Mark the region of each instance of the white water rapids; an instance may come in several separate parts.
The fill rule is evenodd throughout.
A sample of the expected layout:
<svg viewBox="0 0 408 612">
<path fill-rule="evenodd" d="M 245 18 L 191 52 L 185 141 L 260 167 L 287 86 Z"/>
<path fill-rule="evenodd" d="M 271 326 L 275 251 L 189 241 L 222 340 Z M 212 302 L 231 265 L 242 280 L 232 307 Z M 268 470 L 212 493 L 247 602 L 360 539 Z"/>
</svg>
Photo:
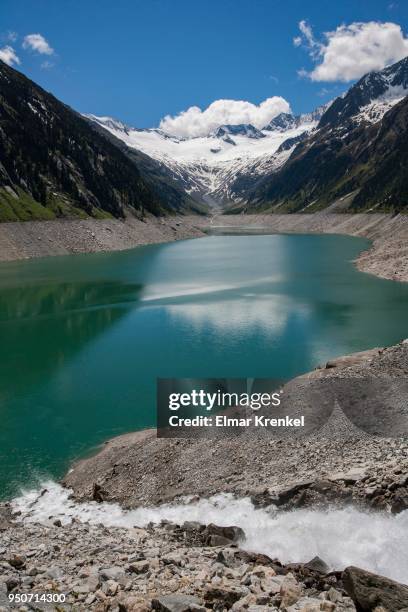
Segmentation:
<svg viewBox="0 0 408 612">
<path fill-rule="evenodd" d="M 21 512 L 25 521 L 46 523 L 57 518 L 67 524 L 74 517 L 84 522 L 129 528 L 135 526 L 143 527 L 150 522 L 158 523 L 164 519 L 180 524 L 186 521 L 197 521 L 207 524 L 211 522 L 222 526 L 233 525 L 239 526 L 245 531 L 246 541 L 241 545 L 244 549 L 266 554 L 283 562 L 306 562 L 317 555 L 327 562 L 332 569 L 340 570 L 349 565 L 354 565 L 408 584 L 408 510 L 396 516 L 381 513 L 363 512 L 353 508 L 323 510 L 303 509 L 290 512 L 277 512 L 275 508 L 255 509 L 249 498 L 235 499 L 231 494 L 221 494 L 190 504 L 187 497 L 184 503 L 167 504 L 157 507 L 145 507 L 134 510 L 124 510 L 116 504 L 90 502 L 79 503 L 69 499 L 70 491 L 49 480 L 41 487 L 47 491 L 41 495 L 41 489 L 25 492 L 13 501 L 13 509 Z"/>
</svg>

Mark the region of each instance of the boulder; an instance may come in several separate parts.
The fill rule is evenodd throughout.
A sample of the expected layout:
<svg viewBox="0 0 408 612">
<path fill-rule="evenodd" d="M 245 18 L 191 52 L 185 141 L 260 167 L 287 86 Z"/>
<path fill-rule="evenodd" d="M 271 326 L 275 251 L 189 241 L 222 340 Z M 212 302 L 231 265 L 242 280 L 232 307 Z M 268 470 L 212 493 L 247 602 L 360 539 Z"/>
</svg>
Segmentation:
<svg viewBox="0 0 408 612">
<path fill-rule="evenodd" d="M 304 568 L 305 567 L 315 572 L 321 573 L 322 574 L 326 574 L 328 573 L 330 569 L 328 565 L 320 558 L 316 556 L 308 562 L 304 564 Z"/>
<path fill-rule="evenodd" d="M 181 594 L 179 595 L 170 595 L 160 596 L 152 600 L 151 605 L 152 609 L 161 612 L 205 612 L 205 608 L 201 604 L 200 600 L 196 597 Z"/>
<path fill-rule="evenodd" d="M 361 569 L 356 567 L 350 566 L 343 571 L 342 578 L 345 589 L 356 605 L 357 609 L 363 612 L 369 612 L 382 607 L 391 612 L 398 612 L 408 607 L 408 586 L 404 585 L 392 580 Z"/>
<path fill-rule="evenodd" d="M 294 604 L 301 598 L 302 594 L 302 587 L 290 573 L 284 579 L 280 587 L 280 594 L 282 601 L 280 606 L 284 609 Z"/>
<path fill-rule="evenodd" d="M 205 528 L 202 533 L 205 545 L 216 546 L 224 546 L 244 540 L 245 540 L 245 533 L 240 527 L 234 526 L 221 527 L 214 524 L 208 524 Z"/>
<path fill-rule="evenodd" d="M 185 521 L 182 526 L 182 529 L 187 532 L 195 532 L 195 531 L 199 532 L 203 530 L 204 530 L 205 526 L 200 523 L 196 521 Z"/>
<path fill-rule="evenodd" d="M 10 565 L 11 566 L 17 570 L 22 569 L 25 567 L 25 559 L 23 556 L 19 555 L 13 555 L 8 561 Z"/>
<path fill-rule="evenodd" d="M 403 488 L 398 490 L 394 496 L 393 503 L 392 501 L 391 511 L 393 514 L 397 514 L 407 509 L 408 509 L 408 492 L 406 488 Z"/>
<path fill-rule="evenodd" d="M 128 566 L 128 571 L 135 574 L 141 574 L 146 573 L 149 569 L 149 562 L 144 560 L 140 560 L 132 563 Z"/>
<path fill-rule="evenodd" d="M 210 585 L 206 587 L 204 595 L 205 602 L 216 606 L 215 609 L 218 607 L 223 606 L 228 609 L 232 607 L 234 603 L 245 597 L 248 593 L 248 589 L 244 587 L 221 585 Z"/>
<path fill-rule="evenodd" d="M 99 573 L 100 578 L 104 581 L 111 580 L 118 581 L 125 576 L 125 572 L 123 568 L 119 566 L 115 566 L 117 567 L 113 567 L 102 569 Z"/>
</svg>

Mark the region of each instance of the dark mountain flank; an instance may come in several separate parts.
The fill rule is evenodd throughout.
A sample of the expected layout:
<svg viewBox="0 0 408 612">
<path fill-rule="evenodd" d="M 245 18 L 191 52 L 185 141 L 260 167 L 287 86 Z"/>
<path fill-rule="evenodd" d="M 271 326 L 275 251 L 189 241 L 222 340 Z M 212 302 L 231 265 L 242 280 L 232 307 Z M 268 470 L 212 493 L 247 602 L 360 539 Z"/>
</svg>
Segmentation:
<svg viewBox="0 0 408 612">
<path fill-rule="evenodd" d="M 335 100 L 322 117 L 316 130 L 298 144 L 285 164 L 279 171 L 262 177 L 248 194 L 245 211 L 266 210 L 281 212 L 293 212 L 298 211 L 313 212 L 334 204 L 337 211 L 347 208 L 351 210 L 398 212 L 408 210 L 408 100 L 406 96 L 408 84 L 408 59 L 407 58 L 380 72 L 367 74 L 342 97 Z"/>
<path fill-rule="evenodd" d="M 124 217 L 128 212 L 141 216 L 149 212 L 156 215 L 184 208 L 188 200 L 185 195 L 160 177 L 160 169 L 146 162 L 142 170 L 138 168 L 139 159 L 131 159 L 110 140 L 90 126 L 88 121 L 24 76 L 0 61 L 0 221 L 9 221 L 63 217 Z"/>
<path fill-rule="evenodd" d="M 208 210 L 208 206 L 198 197 L 194 198 L 189 194 L 185 190 L 180 182 L 176 180 L 174 174 L 169 167 L 159 161 L 136 149 L 129 147 L 122 141 L 93 121 L 86 119 L 93 130 L 100 134 L 118 148 L 136 165 L 146 182 L 157 195 L 166 203 L 166 207 L 171 211 L 177 213 L 192 212 L 200 214 L 205 214 Z"/>
</svg>

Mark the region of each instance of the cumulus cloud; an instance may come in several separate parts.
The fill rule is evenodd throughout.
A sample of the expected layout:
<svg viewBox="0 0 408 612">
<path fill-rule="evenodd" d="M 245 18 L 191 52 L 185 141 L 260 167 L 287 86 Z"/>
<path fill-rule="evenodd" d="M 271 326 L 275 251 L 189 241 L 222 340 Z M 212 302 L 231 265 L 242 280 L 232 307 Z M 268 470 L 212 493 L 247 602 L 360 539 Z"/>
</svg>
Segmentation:
<svg viewBox="0 0 408 612">
<path fill-rule="evenodd" d="M 0 60 L 1 60 L 10 66 L 17 65 L 21 64 L 20 60 L 15 51 L 11 46 L 8 45 L 0 49 Z"/>
<path fill-rule="evenodd" d="M 341 81 L 346 82 L 356 79 L 373 70 L 380 70 L 408 55 L 408 41 L 398 24 L 387 22 L 356 22 L 349 25 L 341 25 L 336 30 L 324 33 L 323 42 L 316 40 L 311 27 L 304 21 L 300 21 L 299 26 L 301 35 L 294 39 L 294 45 L 298 46 L 303 43 L 308 49 L 311 57 L 318 65 L 310 72 L 303 70 L 299 71 L 300 76 L 306 76 L 313 81 Z"/>
<path fill-rule="evenodd" d="M 179 137 L 193 137 L 206 136 L 223 124 L 251 124 L 260 129 L 266 125 L 281 112 L 290 112 L 290 105 L 283 97 L 274 96 L 265 100 L 258 105 L 245 101 L 223 99 L 215 101 L 203 110 L 197 106 L 193 106 L 175 116 L 166 115 L 160 123 L 160 128 L 167 133 Z"/>
<path fill-rule="evenodd" d="M 47 40 L 40 34 L 36 33 L 37 34 L 29 34 L 24 37 L 23 46 L 24 49 L 30 49 L 40 54 L 47 55 L 51 55 L 54 53 L 54 49 L 50 46 Z"/>
</svg>

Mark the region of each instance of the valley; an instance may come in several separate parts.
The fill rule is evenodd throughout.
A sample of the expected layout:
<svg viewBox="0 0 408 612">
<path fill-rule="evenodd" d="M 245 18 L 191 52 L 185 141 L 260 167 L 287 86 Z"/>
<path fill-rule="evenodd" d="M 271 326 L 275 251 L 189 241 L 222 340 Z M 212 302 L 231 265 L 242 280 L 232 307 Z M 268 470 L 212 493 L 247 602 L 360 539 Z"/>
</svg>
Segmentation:
<svg viewBox="0 0 408 612">
<path fill-rule="evenodd" d="M 79 113 L 0 60 L 0 399 L 3 420 L 0 435 L 0 558 L 4 576 L 0 583 L 0 609 L 19 591 L 67 593 L 72 609 L 186 612 L 191 610 L 310 611 L 403 610 L 408 603 L 407 576 L 408 458 L 406 406 L 408 275 L 408 61 L 407 57 L 383 69 L 371 71 L 337 97 L 309 113 L 293 114 L 284 98 L 265 120 L 226 121 L 184 133 L 168 115 L 154 128 L 132 127 L 115 118 Z M 156 377 L 196 380 L 200 378 L 264 379 L 288 398 L 288 420 L 302 407 L 307 430 L 289 439 L 277 439 L 264 426 L 259 436 L 175 440 L 156 436 Z"/>
</svg>

